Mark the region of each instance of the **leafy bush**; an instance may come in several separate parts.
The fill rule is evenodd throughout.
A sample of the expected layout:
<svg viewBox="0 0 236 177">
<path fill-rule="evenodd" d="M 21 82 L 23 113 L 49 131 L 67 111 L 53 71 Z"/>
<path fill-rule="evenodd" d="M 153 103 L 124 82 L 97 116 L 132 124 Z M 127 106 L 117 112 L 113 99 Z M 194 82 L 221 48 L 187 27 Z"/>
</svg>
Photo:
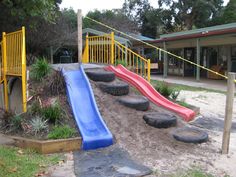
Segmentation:
<svg viewBox="0 0 236 177">
<path fill-rule="evenodd" d="M 169 98 L 175 100 L 176 100 L 179 95 L 180 91 L 178 90 L 176 90 L 173 88 L 167 83 L 163 81 L 163 82 L 160 83 L 155 86 L 155 89 L 162 95 L 167 98 Z"/>
<path fill-rule="evenodd" d="M 160 82 L 162 83 L 156 85 L 155 88 L 160 94 L 167 98 L 169 98 L 171 94 L 173 91 L 173 89 L 167 84 L 169 83 L 167 83 L 163 81 L 164 82 Z"/>
<path fill-rule="evenodd" d="M 21 126 L 23 119 L 21 115 L 14 115 L 13 117 L 12 115 L 10 122 L 11 120 L 11 124 L 14 129 L 21 129 Z"/>
<path fill-rule="evenodd" d="M 38 81 L 41 81 L 44 77 L 50 73 L 51 69 L 51 67 L 45 58 L 40 58 L 38 59 L 37 59 L 36 63 L 32 65 L 31 76 L 34 79 Z"/>
<path fill-rule="evenodd" d="M 125 68 L 127 65 L 127 64 L 125 60 L 117 59 L 119 60 L 116 60 L 115 64 L 116 66 L 120 64 L 124 66 Z"/>
<path fill-rule="evenodd" d="M 32 127 L 32 131 L 35 135 L 42 131 L 43 130 L 47 129 L 48 127 L 47 121 L 49 120 L 44 120 L 40 117 L 36 116 L 38 117 L 36 117 L 30 121 L 30 126 Z"/>
<path fill-rule="evenodd" d="M 34 101 L 29 108 L 29 113 L 32 115 L 36 115 L 41 113 L 41 107 L 38 101 Z"/>
<path fill-rule="evenodd" d="M 174 88 L 170 96 L 171 99 L 176 100 L 178 97 L 180 93 L 180 91 L 178 90 L 174 90 Z"/>
<path fill-rule="evenodd" d="M 41 114 L 43 117 L 43 118 L 47 120 L 47 118 L 50 122 L 55 123 L 59 120 L 62 115 L 63 112 L 59 104 L 57 102 L 56 104 L 48 106 L 49 107 L 42 108 L 41 113 Z"/>
<path fill-rule="evenodd" d="M 55 126 L 52 131 L 48 134 L 48 138 L 51 139 L 64 139 L 73 137 L 76 134 L 76 130 L 65 125 L 66 126 Z"/>
</svg>

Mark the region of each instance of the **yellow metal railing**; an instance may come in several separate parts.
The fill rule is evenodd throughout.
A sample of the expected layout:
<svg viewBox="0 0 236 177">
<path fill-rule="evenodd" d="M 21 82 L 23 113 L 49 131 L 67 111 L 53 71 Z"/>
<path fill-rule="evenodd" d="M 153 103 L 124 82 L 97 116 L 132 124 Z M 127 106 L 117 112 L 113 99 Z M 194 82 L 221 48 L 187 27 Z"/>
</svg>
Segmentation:
<svg viewBox="0 0 236 177">
<path fill-rule="evenodd" d="M 1 48 L 2 55 L 0 65 L 1 63 L 1 76 L 4 83 L 4 100 L 5 108 L 8 112 L 9 107 L 8 88 L 7 80 L 8 76 L 11 76 L 20 77 L 22 81 L 22 104 L 23 112 L 27 112 L 27 93 L 26 88 L 27 84 L 26 67 L 26 54 L 25 33 L 25 29 L 23 26 L 22 29 L 18 31 L 6 34 L 5 32 L 2 33 L 2 37 Z"/>
<path fill-rule="evenodd" d="M 3 81 L 3 58 L 2 45 L 2 40 L 0 43 L 0 83 L 4 82 Z"/>
<path fill-rule="evenodd" d="M 82 61 L 84 63 L 94 63 L 113 64 L 118 65 L 116 64 L 121 64 L 128 68 L 130 70 L 134 72 L 135 72 L 149 81 L 150 81 L 150 60 L 148 60 L 133 51 L 127 47 L 123 45 L 117 41 L 115 41 L 114 35 L 113 31 L 111 34 L 107 34 L 102 36 L 86 36 L 85 48 L 84 49 Z"/>
<path fill-rule="evenodd" d="M 129 48 L 123 45 L 117 41 L 115 41 L 115 47 L 114 62 L 117 66 L 117 64 L 121 64 L 128 68 L 130 70 L 138 74 L 143 77 L 149 81 L 150 81 L 150 59 L 146 59 L 140 55 L 136 53 Z"/>
</svg>

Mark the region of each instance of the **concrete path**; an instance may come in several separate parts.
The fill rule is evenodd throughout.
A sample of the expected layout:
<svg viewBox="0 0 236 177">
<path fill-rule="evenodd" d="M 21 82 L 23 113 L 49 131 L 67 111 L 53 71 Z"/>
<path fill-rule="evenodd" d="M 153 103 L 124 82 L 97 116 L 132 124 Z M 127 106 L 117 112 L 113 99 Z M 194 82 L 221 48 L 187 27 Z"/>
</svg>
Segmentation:
<svg viewBox="0 0 236 177">
<path fill-rule="evenodd" d="M 219 80 L 203 79 L 199 80 L 201 81 L 196 81 L 196 79 L 192 77 L 188 77 L 174 76 L 169 76 L 166 78 L 165 78 L 161 75 L 151 75 L 151 79 L 154 80 L 164 81 L 168 83 L 172 83 L 184 85 L 201 88 L 216 90 L 221 91 L 226 91 L 227 89 L 227 81 L 225 80 Z"/>
</svg>

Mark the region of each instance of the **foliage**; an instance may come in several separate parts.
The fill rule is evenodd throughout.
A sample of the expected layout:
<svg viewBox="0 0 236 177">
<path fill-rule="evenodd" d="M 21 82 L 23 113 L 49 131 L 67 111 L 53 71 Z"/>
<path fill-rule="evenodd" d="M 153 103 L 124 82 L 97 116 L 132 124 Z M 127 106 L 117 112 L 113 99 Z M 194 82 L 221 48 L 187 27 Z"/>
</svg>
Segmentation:
<svg viewBox="0 0 236 177">
<path fill-rule="evenodd" d="M 22 19 L 29 17 L 34 17 L 39 16 L 49 21 L 53 20 L 55 17 L 55 10 L 58 9 L 58 6 L 61 2 L 61 0 L 46 0 L 48 1 L 42 0 L 36 0 L 38 1 L 32 0 L 23 0 L 19 1 L 11 0 L 4 0 L 0 2 L 0 5 L 2 5 L 2 8 L 6 8 L 10 10 L 10 14 L 13 16 L 16 16 Z"/>
<path fill-rule="evenodd" d="M 46 121 L 47 119 L 51 122 L 53 123 L 57 123 L 60 119 L 63 113 L 63 112 L 60 105 L 58 104 L 60 103 L 55 103 L 57 104 L 51 105 L 43 108 L 42 107 L 41 114 Z"/>
<path fill-rule="evenodd" d="M 125 60 L 116 60 L 115 63 L 116 66 L 120 64 L 124 66 L 125 68 L 127 65 L 127 64 Z"/>
<path fill-rule="evenodd" d="M 62 8 L 61 14 L 62 12 L 62 16 L 67 22 L 69 26 L 70 24 L 70 27 L 74 30 L 78 29 L 77 28 L 77 15 L 73 9 L 71 8 L 64 8 L 63 10 Z"/>
<path fill-rule="evenodd" d="M 222 9 L 223 1 L 224 0 L 210 0 L 204 1 L 200 0 L 190 1 L 176 0 L 178 1 L 172 0 L 158 0 L 159 5 L 162 9 L 164 5 L 165 6 L 169 7 L 169 9 L 171 16 L 170 20 L 175 23 L 171 23 L 174 25 L 178 25 L 180 26 L 180 30 L 185 30 L 185 29 L 189 30 L 193 28 L 194 27 L 201 27 L 206 26 L 206 25 L 211 19 L 213 17 Z"/>
<path fill-rule="evenodd" d="M 177 90 L 173 89 L 171 94 L 170 97 L 171 99 L 176 100 L 178 97 L 180 93 L 180 90 Z"/>
<path fill-rule="evenodd" d="M 137 32 L 138 29 L 136 23 L 128 18 L 123 12 L 122 10 L 106 10 L 102 11 L 94 10 L 96 11 L 91 11 L 85 16 L 87 16 L 94 19 L 104 23 L 117 29 L 127 33 L 128 32 Z M 83 21 L 83 28 L 91 28 L 102 31 L 106 32 L 110 32 L 110 30 L 97 24 L 86 18 L 84 18 Z"/>
<path fill-rule="evenodd" d="M 180 91 L 180 90 L 175 89 L 172 87 L 167 83 L 163 81 L 164 82 L 158 83 L 155 85 L 155 89 L 162 95 L 167 98 L 169 98 L 175 100 L 176 100 L 179 95 Z"/>
<path fill-rule="evenodd" d="M 17 148 L 0 146 L 0 155 L 1 159 L 0 166 L 0 176 L 3 177 L 7 177 L 5 176 L 12 177 L 29 177 L 36 176 L 36 175 L 39 171 L 44 170 L 45 166 L 50 166 L 56 164 L 60 159 L 61 158 L 57 155 L 53 155 L 47 156 L 38 154 L 29 150 L 22 150 Z"/>
<path fill-rule="evenodd" d="M 180 177 L 178 176 L 185 177 L 214 177 L 214 176 L 201 170 L 202 169 L 194 168 L 192 169 L 190 169 L 184 172 L 179 173 L 171 176 L 174 177 Z"/>
<path fill-rule="evenodd" d="M 15 130 L 20 129 L 21 129 L 21 126 L 23 119 L 21 115 L 15 115 L 13 116 L 12 116 L 10 121 L 11 123 L 11 125 Z"/>
<path fill-rule="evenodd" d="M 173 90 L 169 85 L 169 84 L 163 81 L 163 82 L 160 83 L 155 86 L 155 89 L 162 95 L 167 98 L 169 98 L 171 94 L 173 91 Z"/>
<path fill-rule="evenodd" d="M 51 90 L 51 94 L 56 95 L 62 94 L 65 93 L 65 82 L 64 77 L 62 73 L 62 71 L 55 71 L 50 78 L 49 85 Z"/>
<path fill-rule="evenodd" d="M 51 132 L 49 132 L 48 137 L 50 139 L 64 139 L 73 137 L 76 133 L 76 130 L 72 128 L 68 127 L 70 126 L 64 125 L 66 126 L 55 126 Z"/>
<path fill-rule="evenodd" d="M 189 108 L 190 108 L 190 105 L 184 101 L 177 101 L 178 104 L 184 107 Z"/>
<path fill-rule="evenodd" d="M 30 106 L 29 109 L 29 113 L 32 115 L 39 115 L 41 112 L 41 107 L 38 101 L 34 101 Z"/>
<path fill-rule="evenodd" d="M 36 80 L 39 81 L 41 81 L 45 76 L 49 74 L 51 70 L 51 66 L 50 65 L 45 58 L 38 58 L 38 59 L 35 64 L 32 65 L 31 73 L 31 77 Z"/>
<path fill-rule="evenodd" d="M 236 22 L 236 15 L 235 11 L 236 7 L 236 0 L 230 0 L 225 8 L 223 12 L 223 15 L 221 19 L 221 23 L 223 24 L 227 23 L 231 23 Z"/>
<path fill-rule="evenodd" d="M 31 120 L 30 123 L 29 123 L 32 129 L 31 131 L 35 134 L 35 135 L 48 128 L 48 123 L 47 125 L 48 120 L 44 120 L 40 117 L 37 116 Z"/>
</svg>

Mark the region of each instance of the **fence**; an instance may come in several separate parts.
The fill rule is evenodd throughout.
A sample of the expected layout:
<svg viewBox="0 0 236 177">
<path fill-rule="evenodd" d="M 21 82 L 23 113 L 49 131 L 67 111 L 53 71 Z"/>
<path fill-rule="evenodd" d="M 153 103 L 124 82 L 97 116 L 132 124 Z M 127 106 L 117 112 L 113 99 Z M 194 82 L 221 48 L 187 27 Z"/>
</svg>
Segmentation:
<svg viewBox="0 0 236 177">
<path fill-rule="evenodd" d="M 22 80 L 22 104 L 23 112 L 26 112 L 27 110 L 26 83 L 26 55 L 25 34 L 25 29 L 23 26 L 22 29 L 18 31 L 6 34 L 4 31 L 2 34 L 1 49 L 1 53 L 2 53 L 0 62 L 1 68 L 1 81 L 4 82 L 4 102 L 5 108 L 8 112 L 9 107 L 8 88 L 8 81 L 7 81 L 9 76 L 18 77 Z"/>
<path fill-rule="evenodd" d="M 128 68 L 130 70 L 140 75 L 149 81 L 150 81 L 150 60 L 148 60 L 133 51 L 127 47 L 123 45 L 114 39 L 114 33 L 112 32 L 111 34 L 107 34 L 102 36 L 86 36 L 85 49 L 84 49 L 82 62 L 85 63 L 96 63 L 111 64 L 118 65 L 116 64 L 121 64 Z"/>
</svg>

